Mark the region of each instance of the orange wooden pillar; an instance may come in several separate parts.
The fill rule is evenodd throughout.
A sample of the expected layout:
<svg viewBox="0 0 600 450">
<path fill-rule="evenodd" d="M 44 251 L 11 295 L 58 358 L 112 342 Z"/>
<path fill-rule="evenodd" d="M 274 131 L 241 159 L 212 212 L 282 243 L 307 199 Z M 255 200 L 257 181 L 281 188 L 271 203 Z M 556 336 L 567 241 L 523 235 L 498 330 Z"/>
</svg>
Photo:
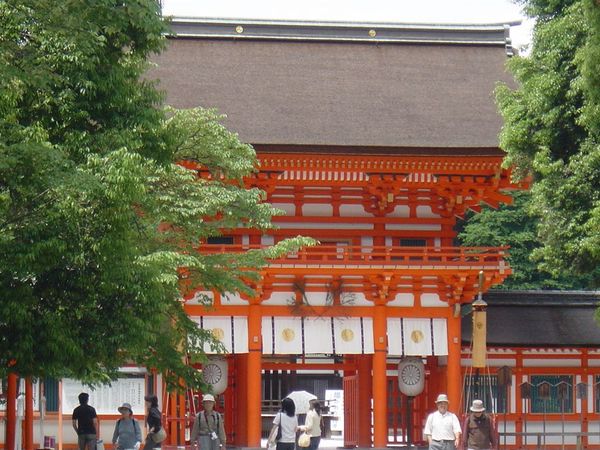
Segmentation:
<svg viewBox="0 0 600 450">
<path fill-rule="evenodd" d="M 247 446 L 250 447 L 260 448 L 262 427 L 261 410 L 261 378 L 262 346 L 261 323 L 261 309 L 257 299 L 252 299 L 248 315 L 249 351 L 247 361 L 246 381 L 247 397 Z"/>
<path fill-rule="evenodd" d="M 18 376 L 14 373 L 8 373 L 6 405 L 5 440 L 5 450 L 15 450 L 16 428 L 16 404 Z"/>
<path fill-rule="evenodd" d="M 169 394 L 169 409 L 168 413 L 170 417 L 170 427 L 168 435 L 169 439 L 169 443 L 172 445 L 177 445 L 178 434 L 177 432 L 178 428 L 177 415 L 178 414 L 177 407 L 177 395 L 174 391 Z"/>
<path fill-rule="evenodd" d="M 461 388 L 462 384 L 461 369 L 461 319 L 460 314 L 452 314 L 455 308 L 453 305 L 450 309 L 451 313 L 448 318 L 448 349 L 447 372 L 447 393 L 450 403 L 451 410 L 457 413 L 462 410 L 460 402 L 461 400 Z"/>
<path fill-rule="evenodd" d="M 358 377 L 358 401 L 359 405 L 369 405 L 372 393 L 372 380 L 371 375 L 372 359 L 364 356 L 359 356 L 356 362 Z M 358 446 L 362 448 L 364 447 L 368 448 L 372 445 L 371 428 L 371 414 L 369 408 L 361 407 L 356 412 L 358 415 Z"/>
<path fill-rule="evenodd" d="M 27 377 L 25 387 L 25 409 L 24 432 L 23 434 L 24 438 L 24 444 L 23 448 L 26 450 L 33 450 L 34 446 L 33 439 L 33 387 L 32 382 L 30 377 Z"/>
<path fill-rule="evenodd" d="M 385 306 L 377 304 L 374 308 L 373 326 L 374 330 L 374 349 L 372 373 L 373 411 L 373 447 L 378 448 L 386 448 L 388 440 L 387 411 L 387 366 L 386 362 L 387 350 L 387 333 L 386 310 Z"/>
</svg>

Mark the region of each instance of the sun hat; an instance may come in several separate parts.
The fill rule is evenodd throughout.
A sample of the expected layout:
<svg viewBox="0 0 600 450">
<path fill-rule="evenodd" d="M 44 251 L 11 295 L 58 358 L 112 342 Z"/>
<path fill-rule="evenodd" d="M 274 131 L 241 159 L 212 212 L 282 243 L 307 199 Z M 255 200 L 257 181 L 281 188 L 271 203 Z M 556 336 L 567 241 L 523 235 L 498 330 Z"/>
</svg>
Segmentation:
<svg viewBox="0 0 600 450">
<path fill-rule="evenodd" d="M 475 399 L 477 400 L 473 400 L 472 406 L 470 408 L 471 411 L 474 412 L 481 412 L 485 411 L 485 408 L 482 401 Z"/>
<path fill-rule="evenodd" d="M 215 402 L 215 399 L 213 395 L 211 394 L 204 394 L 202 400 L 203 402 L 208 401 Z"/>
<path fill-rule="evenodd" d="M 128 403 L 123 403 L 118 409 L 119 413 L 123 413 L 123 410 L 128 410 L 130 414 L 133 414 L 132 408 L 130 404 Z"/>
<path fill-rule="evenodd" d="M 436 404 L 442 402 L 444 402 L 449 403 L 449 402 L 448 398 L 446 394 L 439 394 L 435 402 Z"/>
</svg>

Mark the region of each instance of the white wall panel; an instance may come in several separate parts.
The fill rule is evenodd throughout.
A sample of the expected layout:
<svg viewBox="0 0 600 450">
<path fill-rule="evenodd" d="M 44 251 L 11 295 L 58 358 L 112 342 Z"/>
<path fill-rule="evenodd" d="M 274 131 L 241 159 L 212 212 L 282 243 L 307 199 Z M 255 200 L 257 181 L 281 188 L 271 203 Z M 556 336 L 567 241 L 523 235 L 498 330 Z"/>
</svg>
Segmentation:
<svg viewBox="0 0 600 450">
<path fill-rule="evenodd" d="M 389 217 L 406 217 L 406 218 L 410 217 L 410 209 L 408 205 L 397 205 L 391 213 L 386 216 Z"/>
<path fill-rule="evenodd" d="M 272 206 L 278 209 L 285 211 L 286 215 L 290 216 L 294 216 L 295 214 L 295 204 L 291 203 L 271 203 Z"/>
<path fill-rule="evenodd" d="M 261 302 L 261 304 L 266 305 L 289 305 L 296 297 L 296 293 L 291 291 L 287 292 L 273 292 L 269 298 Z"/>
<path fill-rule="evenodd" d="M 420 300 L 421 306 L 426 307 L 448 307 L 448 303 L 441 301 L 438 294 L 430 293 L 423 293 Z"/>
<path fill-rule="evenodd" d="M 333 208 L 331 204 L 327 203 L 321 203 L 317 204 L 310 203 L 302 205 L 302 215 L 310 217 L 316 216 L 317 217 L 333 217 Z"/>
<path fill-rule="evenodd" d="M 372 217 L 374 216 L 363 209 L 365 208 L 361 205 L 349 204 L 340 205 L 339 212 L 341 217 Z"/>
<path fill-rule="evenodd" d="M 393 300 L 388 302 L 387 305 L 393 307 L 410 307 L 414 306 L 414 295 L 411 293 L 398 293 Z"/>
<path fill-rule="evenodd" d="M 430 206 L 428 205 L 421 205 L 417 206 L 416 211 L 417 217 L 424 218 L 437 218 L 441 217 L 437 214 L 434 214 Z"/>
</svg>

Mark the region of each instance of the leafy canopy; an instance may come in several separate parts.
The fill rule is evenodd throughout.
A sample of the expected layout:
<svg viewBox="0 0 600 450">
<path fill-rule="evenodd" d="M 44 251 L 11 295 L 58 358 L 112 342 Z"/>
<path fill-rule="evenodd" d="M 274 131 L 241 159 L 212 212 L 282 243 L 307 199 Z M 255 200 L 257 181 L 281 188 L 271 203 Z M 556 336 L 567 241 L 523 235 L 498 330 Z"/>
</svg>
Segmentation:
<svg viewBox="0 0 600 450">
<path fill-rule="evenodd" d="M 504 121 L 499 143 L 507 153 L 506 164 L 515 166 L 518 177 L 531 172 L 534 177 L 530 206 L 533 214 L 540 220 L 536 231 L 543 245 L 533 251 L 533 257 L 540 261 L 540 268 L 557 276 L 562 272 L 586 274 L 597 278 L 600 261 L 600 6 L 596 0 L 528 0 L 522 2 L 529 14 L 536 18 L 531 56 L 527 57 L 515 57 L 508 64 L 518 83 L 516 90 L 503 85 L 497 89 L 497 99 Z"/>
<path fill-rule="evenodd" d="M 197 109 L 182 111 L 164 109 L 154 82 L 144 78 L 150 56 L 163 48 L 166 29 L 156 0 L 111 1 L 105 0 L 0 0 L 0 215 L 0 378 L 12 370 L 24 376 L 72 377 L 89 383 L 104 382 L 116 377 L 119 367 L 132 362 L 159 370 L 174 386 L 181 376 L 188 385 L 201 386 L 202 376 L 186 363 L 204 358 L 203 343 L 219 348 L 219 344 L 187 317 L 180 300 L 182 284 L 226 292 L 249 291 L 245 281 L 257 278 L 257 271 L 268 259 L 310 242 L 301 238 L 285 241 L 271 248 L 238 255 L 200 255 L 196 249 L 202 241 L 232 227 L 268 229 L 275 210 L 263 202 L 264 192 L 243 187 L 243 177 L 252 173 L 257 165 L 254 150 L 221 125 L 221 116 L 210 110 Z M 176 162 L 186 159 L 196 161 L 217 176 L 205 181 Z"/>
</svg>

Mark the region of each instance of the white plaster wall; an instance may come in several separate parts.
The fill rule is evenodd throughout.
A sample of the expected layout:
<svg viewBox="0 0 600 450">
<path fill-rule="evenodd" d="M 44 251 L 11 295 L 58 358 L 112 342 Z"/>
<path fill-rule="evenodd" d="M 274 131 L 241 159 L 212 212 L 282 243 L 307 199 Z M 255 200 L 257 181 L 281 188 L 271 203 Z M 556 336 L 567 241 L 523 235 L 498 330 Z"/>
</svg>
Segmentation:
<svg viewBox="0 0 600 450">
<path fill-rule="evenodd" d="M 269 235 L 265 235 L 261 236 L 261 245 L 268 246 L 270 246 L 274 244 L 274 237 Z"/>
<path fill-rule="evenodd" d="M 345 204 L 340 206 L 339 211 L 340 217 L 372 217 L 372 214 L 364 210 L 364 208 L 362 205 L 352 204 Z"/>
<path fill-rule="evenodd" d="M 523 358 L 523 366 L 526 367 L 581 367 L 581 360 L 579 359 L 563 358 L 565 359 L 531 359 Z"/>
<path fill-rule="evenodd" d="M 449 306 L 445 302 L 441 301 L 438 294 L 432 293 L 423 293 L 421 296 L 420 303 L 421 301 L 421 306 L 426 307 L 445 307 Z"/>
<path fill-rule="evenodd" d="M 325 292 L 308 292 L 304 295 L 306 295 L 306 300 L 308 301 L 309 305 L 316 306 L 325 306 L 327 301 L 327 293 Z"/>
<path fill-rule="evenodd" d="M 290 301 L 296 298 L 296 293 L 290 291 L 287 292 L 273 292 L 269 298 L 260 302 L 264 305 L 289 305 Z"/>
<path fill-rule="evenodd" d="M 355 293 L 354 303 L 350 306 L 373 306 L 373 303 L 366 299 L 365 295 L 362 293 Z"/>
<path fill-rule="evenodd" d="M 600 448 L 600 421 L 589 421 L 588 424 L 588 430 L 589 432 L 598 433 L 598 434 L 591 436 L 589 436 L 589 444 L 592 445 L 597 446 L 593 448 Z"/>
<path fill-rule="evenodd" d="M 329 217 L 333 216 L 333 208 L 331 204 L 327 203 L 308 203 L 302 205 L 302 215 L 305 216 Z"/>
<path fill-rule="evenodd" d="M 498 415 L 497 419 L 498 423 L 498 433 L 508 433 L 515 432 L 515 423 L 512 421 L 506 421 L 506 423 L 502 420 L 502 416 Z M 500 449 L 504 445 L 514 445 L 516 441 L 515 436 L 500 436 Z"/>
<path fill-rule="evenodd" d="M 246 300 L 242 299 L 240 295 L 237 293 L 226 293 L 221 295 L 221 304 L 224 305 L 247 305 L 250 303 Z"/>
<path fill-rule="evenodd" d="M 563 442 L 562 432 L 563 434 L 562 422 L 554 422 L 546 421 L 545 426 L 545 433 L 559 433 L 562 435 L 554 436 L 546 436 L 545 444 L 550 445 L 559 445 Z M 527 420 L 527 433 L 544 433 L 544 421 L 533 421 Z M 564 422 L 564 432 L 567 433 L 578 432 L 581 430 L 579 422 Z M 564 439 L 565 444 L 570 445 L 576 444 L 576 436 L 565 436 Z M 526 442 L 530 445 L 535 445 L 537 442 L 537 437 L 529 436 Z M 503 431 L 501 422 L 499 431 Z M 542 447 L 544 444 L 544 440 L 542 436 Z M 556 420 L 557 415 L 553 414 L 553 415 Z M 525 432 L 524 424 L 523 426 L 523 432 Z"/>
<path fill-rule="evenodd" d="M 398 293 L 392 301 L 388 302 L 388 306 L 395 307 L 410 307 L 414 306 L 414 295 L 411 293 Z"/>
<path fill-rule="evenodd" d="M 441 231 L 441 224 L 386 224 L 385 229 L 388 230 L 405 230 L 426 231 Z"/>
<path fill-rule="evenodd" d="M 295 205 L 292 203 L 272 203 L 271 205 L 274 207 L 282 210 L 285 211 L 286 215 L 290 216 L 294 216 L 295 214 Z"/>
<path fill-rule="evenodd" d="M 370 236 L 362 236 L 361 239 L 361 246 L 366 247 L 372 247 L 373 245 L 373 238 Z M 371 251 L 371 249 L 365 249 L 362 251 L 370 253 Z"/>
<path fill-rule="evenodd" d="M 416 209 L 416 213 L 417 217 L 428 218 L 437 218 L 441 217 L 437 214 L 434 214 L 430 206 L 428 205 L 418 205 Z"/>
<path fill-rule="evenodd" d="M 516 360 L 508 358 L 496 359 L 497 358 L 492 359 L 488 358 L 486 361 L 486 365 L 489 367 L 501 367 L 505 366 L 514 367 L 516 366 Z M 464 367 L 471 367 L 472 363 L 471 358 L 461 358 L 461 365 Z"/>
<path fill-rule="evenodd" d="M 408 205 L 397 205 L 392 212 L 387 215 L 387 217 L 410 217 L 410 209 Z"/>
</svg>

